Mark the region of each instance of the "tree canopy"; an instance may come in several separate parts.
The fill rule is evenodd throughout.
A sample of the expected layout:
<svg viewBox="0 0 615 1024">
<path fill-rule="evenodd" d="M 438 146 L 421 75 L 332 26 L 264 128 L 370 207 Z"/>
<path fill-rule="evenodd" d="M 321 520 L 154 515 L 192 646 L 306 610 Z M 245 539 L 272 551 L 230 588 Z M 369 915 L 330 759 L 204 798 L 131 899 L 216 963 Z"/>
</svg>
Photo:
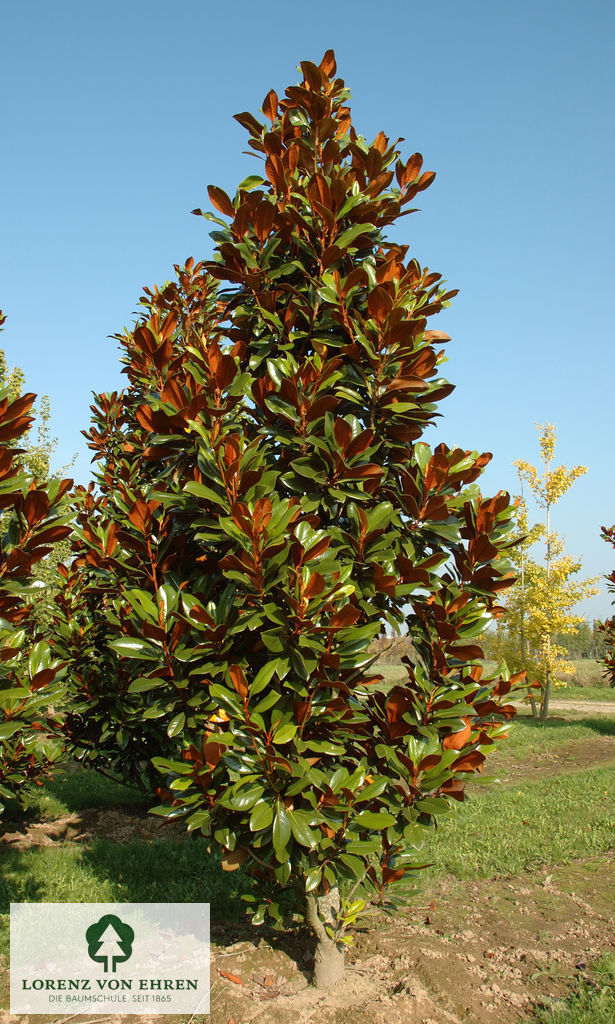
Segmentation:
<svg viewBox="0 0 615 1024">
<path fill-rule="evenodd" d="M 439 814 L 464 797 L 465 783 L 480 767 L 515 711 L 505 699 L 521 680 L 485 675 L 476 638 L 497 610 L 497 595 L 513 582 L 507 559 L 514 509 L 506 492 L 484 499 L 476 482 L 491 455 L 440 443 L 433 451 L 422 438 L 452 386 L 438 374 L 448 336 L 427 324 L 456 294 L 403 246 L 386 240 L 385 229 L 411 210 L 411 201 L 435 179 L 417 152 L 405 160 L 382 131 L 370 144 L 353 127 L 345 84 L 329 50 L 319 65 L 301 62 L 302 80 L 280 99 L 272 89 L 263 102 L 264 122 L 246 112 L 237 116 L 265 170 L 242 181 L 233 197 L 211 185 L 214 258 L 176 267 L 176 280 L 146 291 L 135 327 L 118 336 L 128 385 L 123 392 L 96 396 L 88 439 L 96 464 L 96 486 L 79 490 L 76 542 L 54 629 L 57 654 L 72 665 L 73 708 L 66 730 L 81 758 L 151 784 L 151 762 L 163 774 L 161 815 L 184 820 L 222 850 L 227 870 L 243 863 L 255 886 L 249 898 L 255 924 L 268 918 L 279 926 L 305 914 L 317 937 L 316 978 L 323 984 L 338 970 L 346 930 L 364 904 L 348 894 L 358 886 L 380 905 L 396 906 L 425 862 L 424 841 Z M 373 670 L 369 645 L 384 623 L 411 634 L 416 657 L 405 659 L 407 680 L 389 691 Z"/>
</svg>

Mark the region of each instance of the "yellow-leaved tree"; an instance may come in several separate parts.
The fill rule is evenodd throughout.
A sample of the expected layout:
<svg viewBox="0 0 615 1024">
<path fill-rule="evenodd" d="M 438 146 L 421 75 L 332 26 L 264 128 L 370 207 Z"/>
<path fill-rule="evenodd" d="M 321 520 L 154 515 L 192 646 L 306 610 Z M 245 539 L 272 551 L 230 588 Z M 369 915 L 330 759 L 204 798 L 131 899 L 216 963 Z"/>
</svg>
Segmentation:
<svg viewBox="0 0 615 1024">
<path fill-rule="evenodd" d="M 551 690 L 559 675 L 574 671 L 566 651 L 556 640 L 557 635 L 572 633 L 585 619 L 572 611 L 578 602 L 599 592 L 598 578 L 577 579 L 582 567 L 582 561 L 564 552 L 564 541 L 552 530 L 552 508 L 579 477 L 586 473 L 586 466 L 553 466 L 556 440 L 555 426 L 548 424 L 538 426 L 542 471 L 524 459 L 515 461 L 522 492 L 516 501 L 518 507 L 516 545 L 511 552 L 511 560 L 517 576 L 516 584 L 508 590 L 502 616 L 495 634 L 488 644 L 489 652 L 505 659 L 511 671 L 527 670 L 528 680 L 537 681 L 536 696 L 531 697 L 533 716 L 547 720 Z M 544 515 L 544 521 L 530 526 L 527 504 L 523 495 L 524 483 L 528 485 L 531 494 Z M 531 550 L 541 541 L 544 545 L 544 558 L 540 561 L 532 557 Z"/>
</svg>

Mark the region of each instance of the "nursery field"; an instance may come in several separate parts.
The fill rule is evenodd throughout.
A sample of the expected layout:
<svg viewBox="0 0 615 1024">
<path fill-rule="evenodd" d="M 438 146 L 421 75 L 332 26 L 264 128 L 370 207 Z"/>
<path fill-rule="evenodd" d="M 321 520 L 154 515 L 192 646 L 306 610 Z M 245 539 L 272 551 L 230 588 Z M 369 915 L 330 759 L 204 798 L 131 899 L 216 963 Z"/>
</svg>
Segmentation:
<svg viewBox="0 0 615 1024">
<path fill-rule="evenodd" d="M 432 864 L 411 907 L 392 918 L 376 914 L 355 930 L 346 985 L 326 993 L 311 989 L 308 932 L 289 936 L 246 924 L 238 895 L 247 882 L 240 871 L 225 874 L 198 838 L 184 836 L 181 827 L 147 815 L 148 806 L 137 792 L 75 767 L 59 772 L 31 801 L 25 815 L 8 823 L 0 841 L 0 893 L 2 978 L 0 1020 L 16 1024 L 27 1019 L 8 1014 L 8 913 L 10 901 L 210 901 L 212 917 L 212 1004 L 210 1017 L 192 1019 L 217 1024 L 286 1024 L 316 1021 L 326 1024 L 444 1024 L 528 1021 L 560 1024 L 606 1024 L 615 1020 L 615 713 L 591 712 L 591 698 L 581 711 L 558 707 L 544 726 L 524 714 L 486 769 L 499 780 L 471 787 L 472 799 L 443 821 L 426 854 Z M 135 1017 L 30 1017 L 28 1024 L 72 1021 L 141 1020 Z M 187 1024 L 182 1017 L 166 1017 L 159 1020 Z M 612 699 L 613 691 L 605 690 L 603 704 Z"/>
<path fill-rule="evenodd" d="M 576 703 L 592 702 L 605 705 L 604 710 L 608 712 L 612 707 L 615 714 L 615 689 L 609 686 L 604 677 L 601 665 L 589 659 L 580 659 L 573 662 L 575 672 L 558 679 L 552 690 L 550 705 L 554 710 L 566 708 L 570 711 Z M 384 678 L 384 686 L 391 686 L 402 681 L 406 675 L 404 665 L 399 664 L 377 664 L 376 669 Z"/>
</svg>

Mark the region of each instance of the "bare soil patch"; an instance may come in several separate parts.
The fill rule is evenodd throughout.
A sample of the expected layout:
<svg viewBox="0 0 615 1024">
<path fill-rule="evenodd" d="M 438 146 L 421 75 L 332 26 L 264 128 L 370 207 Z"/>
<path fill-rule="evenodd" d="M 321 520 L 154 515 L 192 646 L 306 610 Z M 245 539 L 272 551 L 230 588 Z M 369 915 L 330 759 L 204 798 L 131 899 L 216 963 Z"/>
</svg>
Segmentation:
<svg viewBox="0 0 615 1024">
<path fill-rule="evenodd" d="M 177 822 L 169 822 L 148 814 L 145 806 L 137 804 L 128 804 L 119 806 L 84 810 L 65 815 L 57 819 L 29 824 L 14 825 L 7 823 L 6 831 L 0 834 L 0 847 L 23 850 L 36 846 L 50 846 L 68 841 L 84 844 L 95 838 L 104 838 L 114 842 L 121 843 L 136 839 L 147 841 L 153 841 L 161 839 L 187 837 L 185 826 Z"/>
<path fill-rule="evenodd" d="M 421 898 L 421 906 L 393 919 L 375 917 L 368 928 L 356 930 L 346 980 L 332 991 L 320 992 L 309 986 L 311 952 L 308 933 L 288 937 L 220 922 L 213 928 L 211 1014 L 205 1021 L 215 1024 L 401 1024 L 512 1024 L 527 1017 L 535 1004 L 563 996 L 576 978 L 585 976 L 586 965 L 605 951 L 615 952 L 615 851 L 609 855 L 519 877 L 466 884 L 447 880 Z M 66 1017 L 18 1017 L 0 1013 L 1 1024 L 48 1024 Z M 112 1021 L 136 1024 L 159 1020 L 160 1024 L 179 1024 L 181 1017 L 113 1016 Z M 70 1019 L 96 1022 L 110 1019 L 90 1015 Z"/>
<path fill-rule="evenodd" d="M 597 735 L 573 740 L 564 743 L 558 742 L 551 751 L 531 751 L 521 762 L 516 755 L 509 755 L 504 744 L 486 761 L 486 770 L 488 774 L 496 774 L 503 785 L 517 783 L 524 778 L 534 778 L 566 772 L 578 771 L 615 762 L 615 736 Z"/>
<path fill-rule="evenodd" d="M 370 928 L 357 932 L 347 980 L 338 989 L 326 994 L 315 992 L 284 949 L 269 949 L 265 940 L 259 946 L 227 947 L 223 961 L 219 951 L 212 966 L 212 1024 L 258 1021 L 262 1024 L 293 1024 L 297 1022 L 328 1024 L 453 1024 L 460 1022 L 510 1024 L 528 1015 L 535 1003 L 562 996 L 588 963 L 606 950 L 615 951 L 615 858 L 610 856 L 513 879 L 476 883 L 444 882 L 425 897 L 436 906 L 392 919 L 375 919 Z M 295 950 L 309 969 L 306 935 L 305 948 Z M 264 971 L 272 980 L 265 992 L 261 976 Z"/>
</svg>

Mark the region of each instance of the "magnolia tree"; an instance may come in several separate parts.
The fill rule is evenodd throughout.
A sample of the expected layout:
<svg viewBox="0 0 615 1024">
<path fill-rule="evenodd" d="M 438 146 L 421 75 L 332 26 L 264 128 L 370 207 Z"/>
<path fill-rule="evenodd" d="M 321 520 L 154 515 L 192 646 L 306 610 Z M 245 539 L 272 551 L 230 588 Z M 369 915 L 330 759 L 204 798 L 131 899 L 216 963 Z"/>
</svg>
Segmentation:
<svg viewBox="0 0 615 1024">
<path fill-rule="evenodd" d="M 306 921 L 315 933 L 315 983 L 326 985 L 343 974 L 345 931 L 368 901 L 396 907 L 425 863 L 424 842 L 437 817 L 458 801 L 515 712 L 504 700 L 520 681 L 485 674 L 476 638 L 497 611 L 497 594 L 512 582 L 506 558 L 514 512 L 506 493 L 483 499 L 475 482 L 491 456 L 440 444 L 433 451 L 421 438 L 452 386 L 436 375 L 447 336 L 426 326 L 453 294 L 403 246 L 386 241 L 384 233 L 434 179 L 417 153 L 405 160 L 382 132 L 369 144 L 352 127 L 347 91 L 330 50 L 319 65 L 302 62 L 302 82 L 263 101 L 264 123 L 247 112 L 237 116 L 265 170 L 242 181 L 233 197 L 211 185 L 214 258 L 176 268 L 177 280 L 142 296 L 144 311 L 133 330 L 120 335 L 128 387 L 120 394 L 98 396 L 88 440 L 98 464 L 96 489 L 81 492 L 75 557 L 57 612 L 60 655 L 73 661 L 74 714 L 67 727 L 82 756 L 149 781 L 148 758 L 164 776 L 158 813 L 178 819 L 222 849 L 224 868 L 242 865 L 255 884 L 248 898 L 255 925 L 267 919 L 279 926 Z M 388 690 L 371 668 L 370 643 L 385 623 L 413 639 L 403 682 Z"/>
<path fill-rule="evenodd" d="M 34 420 L 30 414 L 36 395 L 29 393 L 19 395 L 9 384 L 0 391 L 0 526 L 2 537 L 0 556 L 0 817 L 7 801 L 17 801 L 32 783 L 39 784 L 53 762 L 62 752 L 63 745 L 58 723 L 49 709 L 61 699 L 62 688 L 59 679 L 63 667 L 38 634 L 37 618 L 33 614 L 33 599 L 45 584 L 35 578 L 35 570 L 70 533 L 70 512 L 68 494 L 72 480 L 55 480 L 42 484 L 23 466 L 25 451 L 17 446 L 26 436 Z M 5 320 L 0 310 L 0 327 Z"/>
</svg>

